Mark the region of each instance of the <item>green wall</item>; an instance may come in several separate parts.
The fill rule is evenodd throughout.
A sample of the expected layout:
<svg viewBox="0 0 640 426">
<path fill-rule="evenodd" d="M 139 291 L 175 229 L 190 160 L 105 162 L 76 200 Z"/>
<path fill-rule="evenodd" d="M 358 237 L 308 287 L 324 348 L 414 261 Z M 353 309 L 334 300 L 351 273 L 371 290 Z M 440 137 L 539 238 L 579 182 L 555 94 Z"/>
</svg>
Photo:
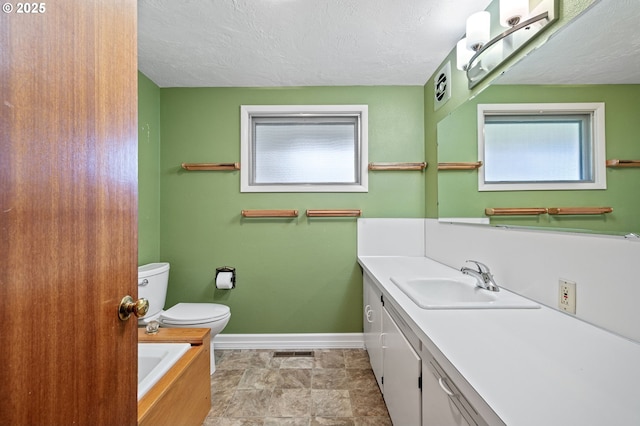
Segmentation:
<svg viewBox="0 0 640 426">
<path fill-rule="evenodd" d="M 138 265 L 160 261 L 160 256 L 160 117 L 160 88 L 143 74 L 138 72 L 138 192 L 139 196 L 138 209 Z"/>
<path fill-rule="evenodd" d="M 367 104 L 369 108 L 369 161 L 424 161 L 423 86 L 386 87 L 227 88 L 181 88 L 161 89 L 161 130 L 162 138 L 160 168 L 161 196 L 160 201 L 161 225 L 160 258 L 172 264 L 167 301 L 167 308 L 178 302 L 220 302 L 230 306 L 233 315 L 225 333 L 305 333 L 362 332 L 362 275 L 356 257 L 356 220 L 352 218 L 306 218 L 303 211 L 310 209 L 358 208 L 363 210 L 363 217 L 424 217 L 425 195 L 424 172 L 369 172 L 369 193 L 240 193 L 240 175 L 238 171 L 188 172 L 180 169 L 181 162 L 238 162 L 240 158 L 240 106 L 274 104 Z M 241 219 L 241 209 L 298 209 L 301 215 L 296 219 Z M 225 265 L 237 267 L 237 287 L 232 290 L 214 290 L 214 268 Z"/>
</svg>

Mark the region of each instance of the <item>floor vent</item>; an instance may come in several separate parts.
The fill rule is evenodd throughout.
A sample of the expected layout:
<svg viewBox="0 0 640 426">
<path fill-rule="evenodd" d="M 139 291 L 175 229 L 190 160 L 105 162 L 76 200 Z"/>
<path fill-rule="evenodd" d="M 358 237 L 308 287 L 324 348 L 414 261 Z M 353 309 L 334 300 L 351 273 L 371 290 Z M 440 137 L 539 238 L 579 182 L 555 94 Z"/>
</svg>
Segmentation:
<svg viewBox="0 0 640 426">
<path fill-rule="evenodd" d="M 314 357 L 314 352 L 312 351 L 276 351 L 278 352 L 274 352 L 274 357 Z"/>
</svg>

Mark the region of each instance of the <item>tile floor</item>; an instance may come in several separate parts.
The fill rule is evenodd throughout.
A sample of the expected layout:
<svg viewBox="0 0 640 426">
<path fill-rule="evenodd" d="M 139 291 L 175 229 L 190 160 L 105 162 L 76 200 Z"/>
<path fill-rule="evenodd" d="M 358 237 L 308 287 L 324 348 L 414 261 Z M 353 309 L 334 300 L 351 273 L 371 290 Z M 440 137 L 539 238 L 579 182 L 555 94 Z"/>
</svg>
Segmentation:
<svg viewBox="0 0 640 426">
<path fill-rule="evenodd" d="M 211 376 L 212 408 L 202 426 L 267 425 L 271 426 L 288 425 L 335 425 L 374 426 L 391 425 L 387 410 L 371 369 L 366 351 L 357 349 L 333 349 L 329 350 L 313 350 L 314 357 L 276 357 L 273 350 L 216 350 L 216 372 Z"/>
</svg>

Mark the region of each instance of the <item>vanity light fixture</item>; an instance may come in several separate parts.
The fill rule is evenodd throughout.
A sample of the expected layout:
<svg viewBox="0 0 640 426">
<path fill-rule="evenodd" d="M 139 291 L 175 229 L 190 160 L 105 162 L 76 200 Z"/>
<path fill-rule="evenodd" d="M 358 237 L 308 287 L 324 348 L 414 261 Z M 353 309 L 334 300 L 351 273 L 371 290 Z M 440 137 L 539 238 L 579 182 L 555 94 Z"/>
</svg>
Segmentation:
<svg viewBox="0 0 640 426">
<path fill-rule="evenodd" d="M 529 0 L 499 0 L 500 12 L 500 25 L 508 28 L 507 30 L 490 39 L 491 27 L 490 29 L 491 17 L 489 12 L 483 11 L 472 14 L 467 20 L 466 31 L 466 37 L 457 43 L 456 48 L 457 69 L 466 71 L 469 90 L 483 79 L 494 69 L 529 42 L 547 26 L 558 18 L 558 0 L 542 0 L 533 10 L 529 11 Z"/>
</svg>

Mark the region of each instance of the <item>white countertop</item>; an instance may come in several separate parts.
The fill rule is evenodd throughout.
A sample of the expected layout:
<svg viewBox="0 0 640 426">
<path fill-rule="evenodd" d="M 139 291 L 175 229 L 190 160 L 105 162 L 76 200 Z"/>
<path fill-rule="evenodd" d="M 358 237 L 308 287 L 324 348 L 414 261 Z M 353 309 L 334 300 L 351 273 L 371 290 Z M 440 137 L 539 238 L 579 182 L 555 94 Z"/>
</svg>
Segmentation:
<svg viewBox="0 0 640 426">
<path fill-rule="evenodd" d="M 425 310 L 417 306 L 389 279 L 393 276 L 454 277 L 462 275 L 459 271 L 425 257 L 397 257 L 359 256 L 359 263 L 397 308 L 417 336 L 422 339 L 428 337 L 502 420 L 508 426 L 591 425 L 640 425 L 640 344 L 626 339 L 544 306 L 540 309 Z"/>
</svg>

